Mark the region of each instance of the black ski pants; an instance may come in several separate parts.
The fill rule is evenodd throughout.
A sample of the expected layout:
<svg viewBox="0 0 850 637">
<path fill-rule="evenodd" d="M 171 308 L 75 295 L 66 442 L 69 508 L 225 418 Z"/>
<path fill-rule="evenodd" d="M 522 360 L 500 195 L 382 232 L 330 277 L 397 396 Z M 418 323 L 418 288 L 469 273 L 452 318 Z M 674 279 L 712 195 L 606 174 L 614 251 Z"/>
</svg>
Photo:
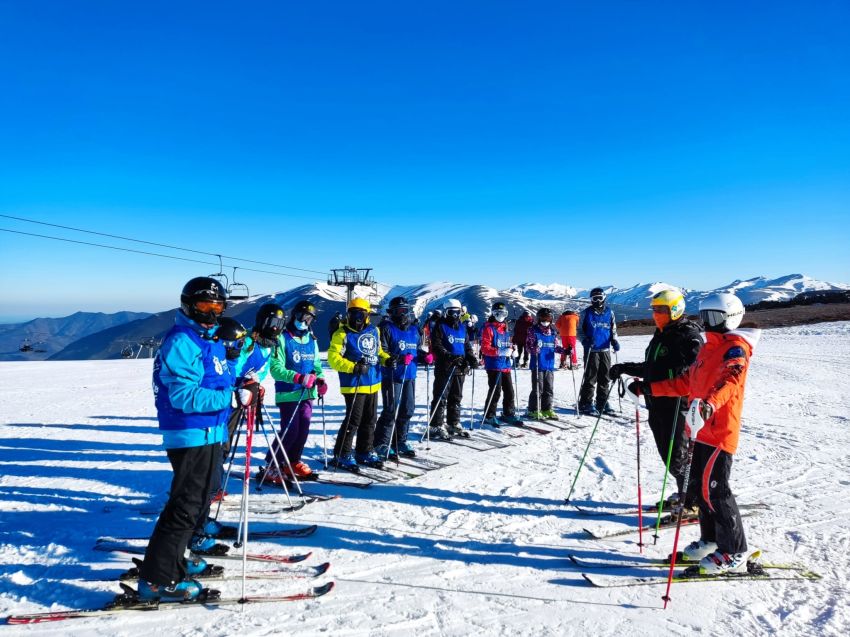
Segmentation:
<svg viewBox="0 0 850 637">
<path fill-rule="evenodd" d="M 222 454 L 220 443 L 210 445 L 166 450 L 173 470 L 173 475 L 168 500 L 159 516 L 145 553 L 144 561 L 140 569 L 140 577 L 156 585 L 171 585 L 186 578 L 184 555 L 195 528 L 201 518 L 205 519 L 210 505 L 209 495 L 211 482 L 220 471 Z"/>
<path fill-rule="evenodd" d="M 528 403 L 528 411 L 548 411 L 552 409 L 553 404 L 554 382 L 554 372 L 550 370 L 541 370 L 531 369 L 532 383 L 532 387 Z M 541 394 L 540 406 L 538 406 L 538 387 Z"/>
<path fill-rule="evenodd" d="M 608 375 L 611 365 L 611 358 L 609 350 L 599 351 L 591 351 L 585 350 L 584 361 L 585 369 L 580 389 L 579 402 L 580 408 L 589 406 L 595 402 L 596 407 L 601 410 L 605 406 L 609 393 L 609 386 L 610 382 Z"/>
<path fill-rule="evenodd" d="M 503 394 L 503 414 L 507 416 L 515 416 L 515 400 L 513 384 L 511 374 L 511 370 L 504 371 L 496 370 L 487 370 L 488 382 L 488 392 L 487 399 L 485 404 L 488 406 L 485 418 L 495 417 L 500 394 Z"/>
<path fill-rule="evenodd" d="M 454 367 L 446 368 L 436 366 L 433 388 L 433 396 L 430 411 L 432 415 L 431 426 L 438 427 L 444 425 L 444 420 L 449 427 L 459 427 L 461 420 L 461 405 L 463 396 L 464 374 L 456 371 Z"/>
<path fill-rule="evenodd" d="M 686 467 L 688 440 L 685 430 L 685 412 L 686 400 L 668 397 L 646 397 L 648 405 L 648 422 L 654 438 L 662 463 L 666 464 L 672 434 L 674 440 L 669 471 L 676 481 L 679 492 L 683 489 L 684 472 Z"/>
<path fill-rule="evenodd" d="M 346 406 L 346 414 L 341 427 L 338 433 L 334 447 L 334 455 L 338 457 L 348 455 L 351 451 L 356 435 L 356 454 L 365 455 L 372 451 L 374 433 L 377 417 L 377 392 L 369 394 L 365 393 L 343 394 Z"/>
<path fill-rule="evenodd" d="M 746 552 L 747 544 L 740 514 L 735 498 L 729 485 L 733 456 L 718 448 L 698 442 L 695 447 L 689 483 L 690 496 L 699 502 L 700 539 L 709 542 L 716 542 L 719 551 L 730 554 Z"/>
<path fill-rule="evenodd" d="M 415 410 L 415 379 L 408 379 L 396 384 L 391 378 L 383 378 L 382 383 L 382 410 L 377 424 L 375 436 L 375 446 L 384 445 L 391 445 L 397 449 L 398 444 L 407 440 L 409 422 Z M 395 427 L 392 426 L 395 419 Z"/>
</svg>

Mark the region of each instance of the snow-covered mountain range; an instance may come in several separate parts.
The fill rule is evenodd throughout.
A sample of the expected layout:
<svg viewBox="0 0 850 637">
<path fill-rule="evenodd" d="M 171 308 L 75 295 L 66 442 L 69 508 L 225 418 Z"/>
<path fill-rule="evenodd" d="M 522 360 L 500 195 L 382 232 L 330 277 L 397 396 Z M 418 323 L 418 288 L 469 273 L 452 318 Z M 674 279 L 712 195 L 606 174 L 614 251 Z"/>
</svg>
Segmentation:
<svg viewBox="0 0 850 637">
<path fill-rule="evenodd" d="M 481 284 L 470 285 L 446 281 L 412 285 L 366 287 L 356 288 L 355 294 L 368 298 L 379 313 L 383 311 L 390 299 L 396 296 L 404 296 L 414 303 L 415 313 L 420 316 L 442 305 L 447 298 L 456 298 L 481 320 L 485 319 L 493 302 L 500 299 L 507 304 L 514 318 L 524 310 L 535 311 L 543 305 L 558 313 L 568 308 L 580 310 L 588 304 L 589 289 L 558 283 L 547 284 L 527 283 L 501 290 Z M 148 338 L 160 339 L 173 323 L 172 310 L 148 316 L 126 313 L 126 321 L 114 320 L 101 331 L 89 330 L 74 339 L 64 338 L 61 342 L 63 349 L 57 346 L 63 333 L 62 321 L 68 320 L 70 326 L 78 323 L 79 315 L 54 320 L 50 334 L 56 338 L 47 354 L 29 353 L 29 357 L 37 359 L 48 356 L 55 360 L 68 360 L 118 358 L 128 343 Z M 233 303 L 226 313 L 251 328 L 256 310 L 264 303 L 275 302 L 288 309 L 300 300 L 307 299 L 317 307 L 318 315 L 313 328 L 323 349 L 329 342 L 327 326 L 334 314 L 345 310 L 345 289 L 324 283 L 304 285 L 282 292 Z M 735 281 L 718 289 L 701 291 L 682 288 L 690 311 L 695 312 L 699 300 L 712 292 L 727 291 L 736 293 L 746 305 L 767 301 L 790 300 L 801 292 L 850 289 L 850 285 L 821 281 L 799 273 L 772 279 L 761 277 Z M 648 303 L 653 294 L 672 285 L 661 281 L 622 288 L 603 286 L 618 320 L 649 317 Z M 29 324 L 0 326 L 0 333 L 22 338 L 28 335 L 24 327 Z M 20 359 L 26 356 L 15 350 L 6 355 L 0 353 L 0 360 Z"/>
</svg>

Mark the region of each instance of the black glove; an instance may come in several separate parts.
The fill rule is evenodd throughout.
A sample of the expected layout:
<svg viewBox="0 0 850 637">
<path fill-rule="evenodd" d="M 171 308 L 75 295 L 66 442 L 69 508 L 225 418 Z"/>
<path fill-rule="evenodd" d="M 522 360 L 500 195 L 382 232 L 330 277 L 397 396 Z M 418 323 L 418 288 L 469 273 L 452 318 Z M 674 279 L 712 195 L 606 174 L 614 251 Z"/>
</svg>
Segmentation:
<svg viewBox="0 0 850 637">
<path fill-rule="evenodd" d="M 609 370 L 608 376 L 611 381 L 616 381 L 619 376 L 623 373 L 622 365 L 618 364 L 614 364 Z"/>
<path fill-rule="evenodd" d="M 471 354 L 466 357 L 466 364 L 471 368 L 477 368 L 479 364 L 479 363 L 478 359 L 473 355 Z"/>
<path fill-rule="evenodd" d="M 466 360 L 464 356 L 455 356 L 452 360 L 452 364 L 459 369 L 463 369 L 466 365 Z"/>
<path fill-rule="evenodd" d="M 651 396 L 651 388 L 650 383 L 638 380 L 633 380 L 627 387 L 628 391 L 637 396 L 643 395 L 647 396 Z"/>
<path fill-rule="evenodd" d="M 359 376 L 366 373 L 368 370 L 369 366 L 365 359 L 362 358 L 354 364 L 354 368 L 352 372 L 354 375 Z"/>
<path fill-rule="evenodd" d="M 389 370 L 394 370 L 397 368 L 398 364 L 398 359 L 395 357 L 391 356 L 386 360 L 385 365 Z"/>
</svg>

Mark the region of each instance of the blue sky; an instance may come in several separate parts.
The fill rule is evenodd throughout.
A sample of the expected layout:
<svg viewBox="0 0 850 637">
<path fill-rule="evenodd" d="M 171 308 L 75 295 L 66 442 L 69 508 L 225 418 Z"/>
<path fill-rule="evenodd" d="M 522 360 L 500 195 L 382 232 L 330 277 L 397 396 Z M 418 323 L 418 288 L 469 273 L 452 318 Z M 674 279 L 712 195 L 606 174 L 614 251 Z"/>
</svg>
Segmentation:
<svg viewBox="0 0 850 637">
<path fill-rule="evenodd" d="M 790 3 L 389 2 L 125 3 L 93 2 L 0 2 L 0 213 L 320 271 L 349 264 L 374 267 L 377 279 L 397 284 L 447 280 L 504 287 L 526 281 L 619 285 L 661 280 L 698 289 L 714 288 L 736 278 L 801 272 L 826 280 L 850 282 L 850 117 L 850 42 L 848 2 Z M 184 280 L 215 268 L 0 232 L 0 282 L 5 294 L 0 320 L 62 315 L 78 310 L 157 310 L 173 306 Z M 0 228 L 140 248 L 144 247 L 0 218 Z M 242 277 L 259 293 L 286 289 L 307 280 L 245 272 Z"/>
</svg>

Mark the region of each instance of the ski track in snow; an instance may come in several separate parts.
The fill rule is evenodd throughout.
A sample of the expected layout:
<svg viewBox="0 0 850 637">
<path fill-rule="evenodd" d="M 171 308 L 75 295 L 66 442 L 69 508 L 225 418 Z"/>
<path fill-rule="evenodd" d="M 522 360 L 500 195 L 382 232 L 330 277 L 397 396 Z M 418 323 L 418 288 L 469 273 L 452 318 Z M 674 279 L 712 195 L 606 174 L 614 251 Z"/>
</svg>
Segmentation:
<svg viewBox="0 0 850 637">
<path fill-rule="evenodd" d="M 764 501 L 773 508 L 744 519 L 748 542 L 765 550 L 767 559 L 803 562 L 823 576 L 821 583 L 779 581 L 674 585 L 669 610 L 660 611 L 663 586 L 591 589 L 567 559 L 568 552 L 587 559 L 634 558 L 638 533 L 589 541 L 581 529 L 618 530 L 636 524 L 636 516 L 584 517 L 563 502 L 592 430 L 592 419 L 573 420 L 573 384 L 569 372 L 556 373 L 556 405 L 564 421 L 583 426 L 541 435 L 526 430 L 506 448 L 481 451 L 435 441 L 423 455 L 460 461 L 457 465 L 364 490 L 310 484 L 309 490 L 343 494 L 341 499 L 313 504 L 293 514 L 255 516 L 251 528 L 258 531 L 272 523 L 320 524 L 320 531 L 308 538 L 252 543 L 251 552 L 286 553 L 314 550 L 310 564 L 329 561 L 337 588 L 323 600 L 216 610 L 186 609 L 176 614 L 138 613 L 36 626 L 3 628 L 6 633 L 134 635 L 140 631 L 177 635 L 269 635 L 278 633 L 360 635 L 615 635 L 630 634 L 843 635 L 850 632 L 848 573 L 850 569 L 850 430 L 850 388 L 841 373 L 850 365 L 850 322 L 766 330 L 753 358 L 732 482 L 740 503 Z M 156 518 L 136 508 L 163 502 L 171 471 L 160 445 L 150 387 L 150 360 L 0 363 L 0 615 L 103 604 L 118 586 L 78 580 L 127 567 L 127 557 L 91 550 L 98 535 L 148 535 Z M 632 505 L 636 496 L 635 441 L 631 402 L 623 401 L 623 418 L 602 419 L 572 498 L 576 505 L 615 507 Z M 642 427 L 643 498 L 649 503 L 659 496 L 663 470 L 647 427 Z M 332 371 L 326 413 L 329 434 L 336 432 L 344 413 Z M 640 360 L 648 337 L 623 337 L 620 361 Z M 250 582 L 251 592 L 301 591 L 304 582 Z M 321 413 L 317 406 L 305 455 L 321 457 Z M 425 410 L 424 372 L 420 372 L 414 430 L 421 431 Z M 668 530 L 645 554 L 659 558 L 670 551 L 674 534 Z M 527 403 L 531 374 L 523 369 L 518 374 L 520 407 Z M 478 371 L 474 406 L 483 408 L 486 376 Z M 239 582 L 216 582 L 225 595 L 239 595 Z M 280 491 L 251 495 L 255 507 L 266 497 L 282 498 Z M 464 423 L 469 423 L 470 379 L 465 386 Z M 699 532 L 693 527 L 682 529 L 682 544 L 694 539 Z M 35 399 L 20 403 L 20 387 L 29 387 Z M 239 512 L 227 510 L 222 519 L 236 522 Z M 648 574 L 643 569 L 625 568 L 622 575 Z M 229 490 L 238 497 L 239 483 L 232 480 Z"/>
</svg>

